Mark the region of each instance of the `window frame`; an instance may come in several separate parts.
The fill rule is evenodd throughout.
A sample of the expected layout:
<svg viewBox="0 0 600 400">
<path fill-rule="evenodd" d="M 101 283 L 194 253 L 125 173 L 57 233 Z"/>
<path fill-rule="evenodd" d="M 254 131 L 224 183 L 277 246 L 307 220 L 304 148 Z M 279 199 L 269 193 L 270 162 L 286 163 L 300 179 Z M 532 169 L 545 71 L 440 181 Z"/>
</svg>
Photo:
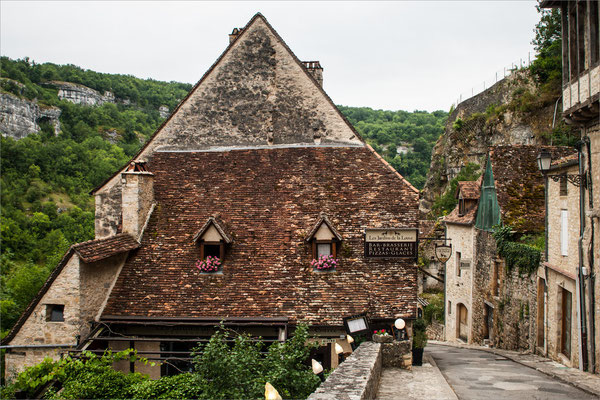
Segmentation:
<svg viewBox="0 0 600 400">
<path fill-rule="evenodd" d="M 46 317 L 46 322 L 64 322 L 65 320 L 65 312 L 64 314 L 65 305 L 63 304 L 46 304 L 46 312 L 45 319 Z M 62 319 L 53 319 L 53 312 L 55 309 L 60 311 L 60 318 Z"/>
</svg>

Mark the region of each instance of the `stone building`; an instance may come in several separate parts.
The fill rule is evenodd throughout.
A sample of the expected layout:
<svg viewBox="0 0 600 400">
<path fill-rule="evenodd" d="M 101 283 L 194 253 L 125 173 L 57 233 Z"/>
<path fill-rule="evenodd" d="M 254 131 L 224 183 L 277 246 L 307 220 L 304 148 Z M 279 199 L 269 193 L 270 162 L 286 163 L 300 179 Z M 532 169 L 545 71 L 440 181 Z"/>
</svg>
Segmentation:
<svg viewBox="0 0 600 400">
<path fill-rule="evenodd" d="M 578 312 L 579 337 L 579 351 L 582 359 L 578 367 L 596 373 L 600 373 L 600 280 L 600 172 L 600 48 L 599 31 L 600 9 L 598 1 L 582 1 L 562 2 L 554 0 L 547 0 L 540 3 L 543 8 L 560 8 L 562 21 L 562 92 L 563 118 L 580 132 L 580 140 L 577 168 L 566 166 L 556 172 L 566 172 L 583 181 L 578 187 L 568 184 L 568 190 L 572 190 L 577 197 L 578 207 L 576 212 L 571 195 L 567 195 L 569 206 L 568 217 L 571 221 L 572 214 L 579 215 L 578 232 L 574 233 L 578 239 L 576 248 L 569 248 L 569 260 L 573 258 L 577 260 L 575 295 L 584 312 Z M 557 200 L 556 190 L 549 192 L 548 205 L 560 202 L 560 192 Z M 549 232 L 549 241 L 557 241 Z M 560 231 L 555 230 L 555 237 Z M 570 261 L 573 266 L 576 261 Z"/>
<path fill-rule="evenodd" d="M 96 203 L 95 240 L 72 246 L 2 344 L 7 346 L 6 361 L 8 373 L 65 351 L 136 348 L 141 355 L 163 363 L 159 366 L 124 364 L 123 369 L 144 372 L 155 378 L 189 368 L 190 350 L 210 337 L 218 323 L 262 337 L 267 341 L 285 340 L 299 322 L 307 322 L 322 345 L 317 355 L 328 369 L 338 364 L 333 344 L 338 343 L 350 351 L 343 318 L 365 313 L 373 328 L 389 327 L 398 316 L 410 322 L 417 314 L 417 268 L 411 248 L 416 249 L 419 192 L 364 142 L 322 89 L 322 68 L 318 62 L 301 63 L 262 15 L 256 14 L 244 28 L 233 30 L 229 46 L 127 166 L 120 170 L 93 191 Z M 313 260 L 330 255 L 339 260 L 335 267 L 323 271 L 313 266 Z M 382 251 L 391 235 L 394 246 L 395 259 Z M 384 241 L 369 243 L 369 229 L 377 229 Z M 220 259 L 220 265 L 203 265 L 210 256 Z"/>
<path fill-rule="evenodd" d="M 528 349 L 533 347 L 534 327 L 536 308 L 535 264 L 528 272 L 507 268 L 504 261 L 498 254 L 496 239 L 492 236 L 493 227 L 500 224 L 512 226 L 515 236 L 540 234 L 544 229 L 544 180 L 536 166 L 536 158 L 541 148 L 537 146 L 522 145 L 518 146 L 494 146 L 489 149 L 483 176 L 476 182 L 460 182 L 456 194 L 458 201 L 456 208 L 444 219 L 448 237 L 452 242 L 453 255 L 446 264 L 446 326 L 446 340 L 490 345 L 510 349 Z M 568 148 L 544 147 L 555 155 L 562 155 L 574 151 Z"/>
<path fill-rule="evenodd" d="M 577 321 L 579 313 L 577 294 L 577 283 L 579 223 L 579 197 L 577 188 L 568 184 L 566 176 L 558 181 L 548 180 L 548 196 L 547 237 L 548 243 L 546 255 L 547 260 L 537 271 L 537 316 L 536 351 L 571 367 L 579 367 L 579 354 Z M 576 153 L 555 161 L 551 169 L 552 173 L 577 173 L 578 158 Z"/>
</svg>

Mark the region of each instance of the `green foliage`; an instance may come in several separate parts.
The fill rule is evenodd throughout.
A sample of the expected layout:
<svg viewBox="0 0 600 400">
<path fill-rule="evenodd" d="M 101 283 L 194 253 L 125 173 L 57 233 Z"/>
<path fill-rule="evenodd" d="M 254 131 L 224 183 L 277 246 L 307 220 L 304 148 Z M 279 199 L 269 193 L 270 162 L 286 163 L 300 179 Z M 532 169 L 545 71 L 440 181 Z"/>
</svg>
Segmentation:
<svg viewBox="0 0 600 400">
<path fill-rule="evenodd" d="M 497 244 L 498 254 L 505 259 L 507 269 L 510 271 L 514 268 L 518 268 L 519 274 L 530 274 L 536 271 L 541 260 L 541 249 L 527 244 L 512 241 L 512 234 L 510 226 L 495 226 L 493 234 Z"/>
<path fill-rule="evenodd" d="M 147 359 L 139 358 L 134 350 L 126 350 L 118 353 L 107 352 L 101 356 L 96 355 L 90 352 L 84 352 L 80 358 L 73 358 L 69 356 L 55 361 L 49 358 L 44 359 L 40 364 L 28 368 L 17 376 L 14 382 L 2 388 L 2 398 L 13 398 L 16 391 L 24 392 L 30 398 L 51 382 L 63 389 L 59 392 L 50 389 L 45 398 L 60 399 L 130 398 L 129 388 L 135 384 L 149 378 L 139 373 L 132 373 L 126 374 L 116 371 L 112 367 L 113 363 L 122 360 L 134 361 L 147 363 Z"/>
<path fill-rule="evenodd" d="M 424 186 L 431 159 L 431 153 L 435 143 L 444 130 L 444 125 L 448 115 L 445 111 L 435 111 L 431 113 L 417 110 L 411 113 L 406 111 L 393 111 L 375 110 L 365 107 L 353 107 L 337 106 L 359 133 L 378 153 L 412 184 L 419 189 Z M 398 147 L 404 147 L 410 149 L 404 154 L 398 154 Z"/>
<path fill-rule="evenodd" d="M 443 292 L 434 292 L 432 293 L 423 293 L 422 297 L 426 299 L 429 303 L 423 310 L 423 318 L 429 325 L 434 321 L 443 322 L 444 318 L 444 296 Z"/>
<path fill-rule="evenodd" d="M 148 363 L 148 360 L 138 357 L 135 351 L 131 350 L 115 353 L 108 351 L 101 357 L 85 351 L 80 358 L 68 357 L 55 361 L 48 358 L 18 375 L 12 383 L 2 388 L 2 398 L 14 398 L 15 392 L 20 391 L 31 397 L 41 390 L 45 385 L 52 383 L 54 389 L 49 390 L 44 397 L 50 399 L 94 399 L 98 398 L 165 399 L 191 399 L 200 398 L 223 399 L 263 399 L 265 382 L 270 382 L 284 398 L 305 398 L 317 388 L 320 382 L 307 363 L 311 346 L 307 346 L 308 330 L 307 325 L 298 325 L 291 339 L 284 343 L 276 342 L 269 346 L 264 355 L 264 342 L 220 327 L 207 344 L 198 348 L 194 362 L 194 372 L 150 380 L 148 376 L 137 373 L 123 373 L 113 369 L 112 364 L 120 360 Z"/>
<path fill-rule="evenodd" d="M 233 333 L 222 328 L 212 336 L 208 344 L 198 349 L 201 354 L 194 359 L 195 371 L 203 382 L 210 382 L 204 397 L 216 399 L 234 399 L 261 398 L 264 394 L 264 384 L 269 381 L 280 393 L 284 398 L 304 398 L 314 391 L 319 384 L 319 380 L 305 363 L 308 358 L 310 349 L 306 344 L 308 337 L 308 327 L 304 325 L 299 325 L 296 330 L 293 338 L 284 343 L 274 343 L 269 347 L 265 357 L 260 356 L 264 343 L 253 341 L 249 335 Z M 233 338 L 233 346 L 228 345 L 227 340 Z"/>
<path fill-rule="evenodd" d="M 440 216 L 446 215 L 452 211 L 456 206 L 457 202 L 456 195 L 456 189 L 457 191 L 459 181 L 474 181 L 478 179 L 481 174 L 479 165 L 474 163 L 469 163 L 464 166 L 456 177 L 450 181 L 448 186 L 444 194 L 436 198 L 432 206 L 431 217 L 436 218 Z"/>
<path fill-rule="evenodd" d="M 426 327 L 427 325 L 424 319 L 420 318 L 413 322 L 413 341 L 412 348 L 424 348 L 427 344 L 428 339 L 426 332 Z"/>
<path fill-rule="evenodd" d="M 532 42 L 538 54 L 536 58 L 531 64 L 530 69 L 545 92 L 559 93 L 562 81 L 562 66 L 561 19 L 560 8 L 546 9 L 542 9 L 537 5 L 538 12 L 540 13 L 540 21 L 536 24 L 535 33 L 535 37 Z"/>
</svg>

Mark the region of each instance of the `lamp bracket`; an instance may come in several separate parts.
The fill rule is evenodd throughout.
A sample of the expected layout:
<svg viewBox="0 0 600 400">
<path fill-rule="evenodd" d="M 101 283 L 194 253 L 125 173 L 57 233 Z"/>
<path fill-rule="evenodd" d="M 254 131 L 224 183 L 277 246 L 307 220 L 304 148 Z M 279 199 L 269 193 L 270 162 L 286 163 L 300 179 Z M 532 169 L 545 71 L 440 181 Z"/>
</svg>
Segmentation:
<svg viewBox="0 0 600 400">
<path fill-rule="evenodd" d="M 553 175 L 548 174 L 548 177 L 552 179 L 554 182 L 558 182 L 562 179 L 566 178 L 568 182 L 572 183 L 575 187 L 583 186 L 585 189 L 587 186 L 587 180 L 585 174 L 571 174 L 563 173 L 561 174 L 551 174 Z"/>
</svg>

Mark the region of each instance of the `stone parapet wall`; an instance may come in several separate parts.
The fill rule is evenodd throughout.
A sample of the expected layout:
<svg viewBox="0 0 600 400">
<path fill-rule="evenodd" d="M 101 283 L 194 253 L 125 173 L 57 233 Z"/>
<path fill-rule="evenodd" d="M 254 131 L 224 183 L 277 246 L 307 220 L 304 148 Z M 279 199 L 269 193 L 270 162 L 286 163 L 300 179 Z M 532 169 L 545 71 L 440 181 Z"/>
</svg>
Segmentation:
<svg viewBox="0 0 600 400">
<path fill-rule="evenodd" d="M 426 331 L 428 339 L 430 340 L 445 341 L 445 329 L 444 325 L 434 320 L 432 323 L 427 326 Z"/>
<path fill-rule="evenodd" d="M 377 391 L 383 364 L 383 357 L 381 349 L 382 344 L 371 342 L 366 342 L 361 344 L 355 352 L 349 357 L 335 370 L 331 374 L 326 381 L 322 383 L 318 389 L 307 398 L 310 400 L 371 399 L 375 397 Z"/>
<path fill-rule="evenodd" d="M 384 368 L 396 368 L 411 369 L 412 363 L 412 340 L 404 340 L 402 341 L 394 341 L 390 343 L 384 343 L 382 346 L 382 360 Z"/>
</svg>

